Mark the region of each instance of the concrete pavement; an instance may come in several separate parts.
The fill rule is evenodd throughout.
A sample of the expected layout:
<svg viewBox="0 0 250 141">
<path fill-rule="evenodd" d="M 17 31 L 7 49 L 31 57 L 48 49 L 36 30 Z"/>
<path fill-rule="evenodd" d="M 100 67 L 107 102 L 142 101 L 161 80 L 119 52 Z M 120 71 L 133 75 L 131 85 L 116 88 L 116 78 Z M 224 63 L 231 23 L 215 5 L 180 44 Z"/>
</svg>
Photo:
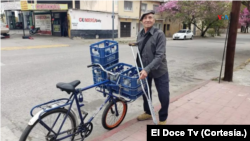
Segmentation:
<svg viewBox="0 0 250 141">
<path fill-rule="evenodd" d="M 169 111 L 169 116 L 167 121 L 167 125 L 178 125 L 183 124 L 187 125 L 204 124 L 209 124 L 210 125 L 217 124 L 221 125 L 222 124 L 228 125 L 239 124 L 250 125 L 250 87 L 250 82 L 245 80 L 249 80 L 250 76 L 250 64 L 248 64 L 243 68 L 235 72 L 235 78 L 233 82 L 227 82 L 221 81 L 221 83 L 214 81 L 206 81 L 200 85 L 186 92 L 179 96 L 172 99 L 170 104 Z M 154 124 L 152 120 L 142 121 L 137 121 L 136 118 L 125 123 L 121 126 L 102 135 L 90 141 L 147 141 L 147 136 L 146 125 L 152 125 Z M 160 110 L 160 105 L 155 106 L 156 115 L 159 108 Z M 245 79 L 241 78 L 245 77 Z"/>
</svg>

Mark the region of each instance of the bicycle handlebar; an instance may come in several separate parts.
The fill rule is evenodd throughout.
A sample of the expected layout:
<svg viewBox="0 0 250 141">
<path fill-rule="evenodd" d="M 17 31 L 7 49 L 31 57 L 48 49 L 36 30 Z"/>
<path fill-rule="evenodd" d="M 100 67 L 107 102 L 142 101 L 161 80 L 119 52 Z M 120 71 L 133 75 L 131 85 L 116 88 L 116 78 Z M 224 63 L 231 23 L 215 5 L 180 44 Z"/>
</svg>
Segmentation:
<svg viewBox="0 0 250 141">
<path fill-rule="evenodd" d="M 94 67 L 98 66 L 99 67 L 105 72 L 112 75 L 117 75 L 112 72 L 108 71 L 102 67 L 103 66 L 97 63 L 89 65 L 86 67 L 90 68 L 88 67 L 93 67 L 94 65 Z"/>
</svg>

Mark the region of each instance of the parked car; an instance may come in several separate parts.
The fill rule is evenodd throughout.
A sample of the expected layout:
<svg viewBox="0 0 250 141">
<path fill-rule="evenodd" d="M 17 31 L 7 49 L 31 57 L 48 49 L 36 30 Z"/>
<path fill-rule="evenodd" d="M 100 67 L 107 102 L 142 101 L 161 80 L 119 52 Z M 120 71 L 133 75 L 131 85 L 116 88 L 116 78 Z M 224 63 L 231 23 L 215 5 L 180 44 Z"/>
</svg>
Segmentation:
<svg viewBox="0 0 250 141">
<path fill-rule="evenodd" d="M 184 39 L 182 40 L 191 39 L 192 41 L 193 37 L 193 32 L 190 31 L 192 30 L 186 29 L 182 29 L 180 30 L 176 33 L 173 35 L 173 40 L 178 39 Z"/>
<path fill-rule="evenodd" d="M 1 35 L 4 34 L 8 34 L 9 33 L 9 29 L 8 25 L 7 25 L 1 21 Z"/>
</svg>

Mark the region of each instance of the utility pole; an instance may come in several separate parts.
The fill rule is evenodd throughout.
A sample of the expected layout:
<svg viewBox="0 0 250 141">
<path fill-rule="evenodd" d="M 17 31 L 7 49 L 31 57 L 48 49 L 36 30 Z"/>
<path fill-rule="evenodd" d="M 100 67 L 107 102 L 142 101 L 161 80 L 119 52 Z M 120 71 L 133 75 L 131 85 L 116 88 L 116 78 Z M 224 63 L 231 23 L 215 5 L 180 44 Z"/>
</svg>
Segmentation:
<svg viewBox="0 0 250 141">
<path fill-rule="evenodd" d="M 230 24 L 228 38 L 227 44 L 226 59 L 225 67 L 224 78 L 223 80 L 226 81 L 232 81 L 233 75 L 234 60 L 235 50 L 236 41 L 237 37 L 237 33 L 239 17 L 241 2 L 242 1 L 233 1 L 232 3 L 232 7 L 230 19 Z"/>
<path fill-rule="evenodd" d="M 141 14 L 141 7 L 142 1 L 140 0 L 140 4 L 139 13 L 139 18 L 140 20 Z M 138 35 L 140 31 L 140 22 L 139 20 L 138 26 Z"/>
<path fill-rule="evenodd" d="M 114 0 L 112 2 L 112 40 L 114 40 Z"/>
</svg>

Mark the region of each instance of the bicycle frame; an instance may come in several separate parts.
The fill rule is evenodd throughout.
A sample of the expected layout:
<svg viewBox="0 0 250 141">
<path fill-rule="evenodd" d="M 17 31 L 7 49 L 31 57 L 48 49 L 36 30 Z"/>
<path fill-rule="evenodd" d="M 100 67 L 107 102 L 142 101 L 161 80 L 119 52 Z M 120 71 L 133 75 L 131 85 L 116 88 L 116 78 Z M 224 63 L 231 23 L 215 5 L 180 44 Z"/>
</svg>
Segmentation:
<svg viewBox="0 0 250 141">
<path fill-rule="evenodd" d="M 119 115 L 117 110 L 116 99 L 117 97 L 113 95 L 111 87 L 114 85 L 110 84 L 110 80 L 106 80 L 99 83 L 83 88 L 78 89 L 72 94 L 71 95 L 69 99 L 64 98 L 64 99 L 53 100 L 36 106 L 31 109 L 30 113 L 33 118 L 33 114 L 32 113 L 34 109 L 39 107 L 43 109 L 44 110 L 40 112 L 35 115 L 35 116 L 39 115 L 38 119 L 40 124 L 44 126 L 49 132 L 48 134 L 50 134 L 50 132 L 52 132 L 57 136 L 68 132 L 70 131 L 64 131 L 60 133 L 65 121 L 67 118 L 74 102 L 75 100 L 78 112 L 80 119 L 80 124 L 75 126 L 83 126 L 83 125 L 91 122 L 98 113 L 108 101 L 114 102 L 115 106 L 116 116 L 118 116 Z M 104 85 L 108 86 L 109 92 L 110 93 L 107 93 L 106 93 L 104 88 L 103 90 L 104 97 L 106 97 L 106 94 L 108 94 L 108 96 L 107 98 L 101 106 L 96 110 L 91 118 L 85 123 L 84 124 L 84 120 L 88 114 L 86 114 L 83 118 L 83 115 L 81 113 L 80 105 L 77 97 L 81 92 L 92 88 L 100 85 Z M 64 108 L 65 106 L 69 106 L 68 111 L 61 125 L 60 126 L 59 131 L 56 133 L 53 129 L 58 120 L 60 116 L 60 113 L 58 116 L 56 120 L 53 124 L 51 128 L 46 125 L 41 119 L 41 116 L 45 113 L 58 108 Z M 40 107 L 42 106 L 51 103 L 59 101 L 61 101 L 62 100 L 66 100 L 68 101 L 64 104 L 55 106 L 51 108 L 47 109 Z M 80 133 L 86 129 L 78 128 L 78 129 L 76 132 L 69 135 L 64 135 L 66 136 L 59 139 L 55 139 L 59 141 Z M 85 104 L 81 105 L 84 106 L 84 105 Z"/>
</svg>

